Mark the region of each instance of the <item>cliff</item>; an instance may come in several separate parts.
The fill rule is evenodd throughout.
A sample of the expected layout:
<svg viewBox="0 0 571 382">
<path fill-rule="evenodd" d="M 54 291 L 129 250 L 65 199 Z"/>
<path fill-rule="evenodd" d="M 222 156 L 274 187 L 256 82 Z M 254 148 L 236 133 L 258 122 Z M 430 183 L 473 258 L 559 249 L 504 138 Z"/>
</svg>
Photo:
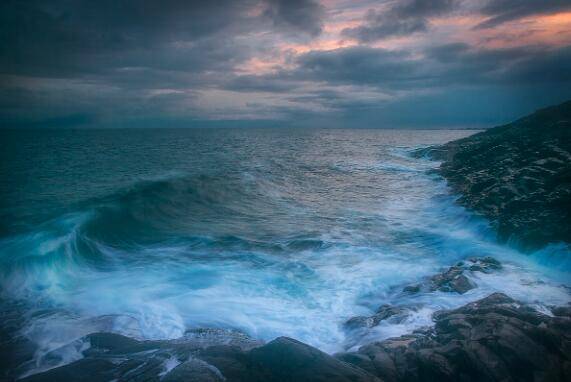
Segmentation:
<svg viewBox="0 0 571 382">
<path fill-rule="evenodd" d="M 559 105 L 543 109 L 507 125 L 499 126 L 460 140 L 454 141 L 433 150 L 432 155 L 443 160 L 440 172 L 448 181 L 453 190 L 461 195 L 459 202 L 489 219 L 503 241 L 512 240 L 525 249 L 536 249 L 548 244 L 571 240 L 571 100 Z"/>
</svg>

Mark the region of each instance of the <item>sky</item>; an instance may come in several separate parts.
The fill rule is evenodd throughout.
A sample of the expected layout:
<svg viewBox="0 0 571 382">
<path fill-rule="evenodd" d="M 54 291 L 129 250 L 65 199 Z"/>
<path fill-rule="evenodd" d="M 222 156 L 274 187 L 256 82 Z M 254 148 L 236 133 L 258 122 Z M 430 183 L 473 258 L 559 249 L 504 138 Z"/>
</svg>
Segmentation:
<svg viewBox="0 0 571 382">
<path fill-rule="evenodd" d="M 506 123 L 542 107 L 571 99 L 571 0 L 406 0 L 371 1 L 331 0 L 250 0 L 222 1 L 144 0 L 4 0 L 0 2 L 0 127 L 98 128 L 129 127 L 249 127 L 442 128 L 481 128 Z"/>
</svg>

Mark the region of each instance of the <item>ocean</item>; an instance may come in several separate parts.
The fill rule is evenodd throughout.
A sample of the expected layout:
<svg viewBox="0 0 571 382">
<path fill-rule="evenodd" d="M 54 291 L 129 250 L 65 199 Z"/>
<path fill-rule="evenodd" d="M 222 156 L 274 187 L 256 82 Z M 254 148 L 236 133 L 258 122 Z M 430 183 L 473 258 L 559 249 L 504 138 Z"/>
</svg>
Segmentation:
<svg viewBox="0 0 571 382">
<path fill-rule="evenodd" d="M 115 332 L 139 339 L 168 339 L 182 337 L 187 330 L 202 328 L 237 330 L 265 342 L 280 336 L 290 336 L 329 353 L 356 348 L 365 343 L 407 333 L 430 324 L 433 311 L 457 307 L 498 290 L 541 308 L 571 302 L 569 253 L 567 248 L 555 245 L 527 255 L 498 242 L 487 221 L 459 206 L 443 178 L 436 172 L 439 162 L 410 155 L 417 149 L 468 136 L 475 131 L 454 130 L 296 129 L 120 129 L 110 130 L 0 130 L 0 275 L 1 347 L 5 350 L 24 340 L 29 353 L 14 368 L 21 377 L 81 359 L 81 337 L 92 332 Z M 501 272 L 470 275 L 478 287 L 464 294 L 435 291 L 410 295 L 401 293 L 403 286 L 418 282 L 472 256 L 491 256 L 504 263 Z M 353 336 L 342 327 L 351 316 L 370 315 L 382 304 L 417 306 L 414 313 L 401 322 L 383 322 L 365 335 Z"/>
</svg>

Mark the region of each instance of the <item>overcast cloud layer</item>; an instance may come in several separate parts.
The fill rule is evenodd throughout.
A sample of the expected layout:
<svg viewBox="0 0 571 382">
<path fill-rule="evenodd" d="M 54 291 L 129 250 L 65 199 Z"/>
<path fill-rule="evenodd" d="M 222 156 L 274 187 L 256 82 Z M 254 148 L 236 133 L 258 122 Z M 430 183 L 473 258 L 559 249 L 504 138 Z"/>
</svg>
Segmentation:
<svg viewBox="0 0 571 382">
<path fill-rule="evenodd" d="M 5 0 L 0 3 L 0 127 L 138 127 L 288 126 L 400 128 L 405 127 L 486 127 L 506 122 L 541 107 L 571 98 L 571 0 L 393 0 L 389 1 L 303 0 L 184 1 L 180 0 L 64 0 L 47 2 L 39 0 Z"/>
</svg>

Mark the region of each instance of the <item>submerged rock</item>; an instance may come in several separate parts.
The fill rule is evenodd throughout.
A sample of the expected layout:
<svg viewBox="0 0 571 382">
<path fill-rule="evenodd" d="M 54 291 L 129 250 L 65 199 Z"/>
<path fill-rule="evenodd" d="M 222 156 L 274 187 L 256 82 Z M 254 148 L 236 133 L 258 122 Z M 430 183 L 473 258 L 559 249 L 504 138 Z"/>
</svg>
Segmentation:
<svg viewBox="0 0 571 382">
<path fill-rule="evenodd" d="M 458 201 L 489 219 L 502 240 L 514 239 L 526 248 L 536 249 L 550 243 L 571 241 L 571 165 L 571 100 L 560 105 L 543 109 L 512 123 L 485 131 L 463 139 L 451 142 L 429 152 L 431 156 L 444 160 L 439 170 L 454 190 L 462 195 Z"/>
<path fill-rule="evenodd" d="M 419 284 L 412 284 L 414 285 L 409 285 L 404 287 L 403 290 L 403 292 L 412 293 L 417 293 L 421 291 L 421 285 Z"/>
<path fill-rule="evenodd" d="M 431 291 L 454 292 L 463 294 L 477 287 L 476 283 L 466 276 L 464 272 L 469 271 L 473 273 L 480 272 L 488 274 L 502 269 L 501 263 L 497 260 L 489 256 L 484 257 L 472 257 L 464 261 L 460 262 L 444 271 L 431 277 L 423 284 L 415 284 L 403 287 L 403 292 L 408 293 L 417 293 L 421 291 Z"/>
<path fill-rule="evenodd" d="M 433 291 L 437 290 L 445 292 L 456 292 L 460 294 L 464 294 L 468 291 L 477 287 L 478 286 L 463 274 L 464 270 L 461 266 L 452 266 L 446 271 L 440 274 L 433 276 L 430 280 L 430 290 Z"/>
<path fill-rule="evenodd" d="M 481 258 L 482 257 L 473 257 L 468 259 L 468 269 L 473 272 L 480 272 L 488 274 L 498 270 L 502 269 L 501 263 L 497 260 L 489 256 Z"/>
<path fill-rule="evenodd" d="M 344 353 L 336 356 L 340 359 L 352 363 L 388 382 L 393 381 L 562 381 L 571 380 L 571 315 L 549 317 L 500 293 L 495 293 L 483 299 L 454 310 L 437 312 L 434 316 L 436 326 L 425 333 L 417 333 L 364 346 L 355 353 Z M 562 309 L 560 313 L 569 313 Z"/>
</svg>

